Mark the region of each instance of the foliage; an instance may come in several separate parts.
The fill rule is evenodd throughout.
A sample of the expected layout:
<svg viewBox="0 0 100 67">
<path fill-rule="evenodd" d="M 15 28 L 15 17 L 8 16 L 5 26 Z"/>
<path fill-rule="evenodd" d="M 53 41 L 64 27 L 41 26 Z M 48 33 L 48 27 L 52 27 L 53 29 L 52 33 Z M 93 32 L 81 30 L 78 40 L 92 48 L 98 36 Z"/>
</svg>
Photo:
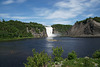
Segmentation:
<svg viewBox="0 0 100 67">
<path fill-rule="evenodd" d="M 25 64 L 24 62 L 25 67 L 44 67 L 51 61 L 51 57 L 47 55 L 48 54 L 43 51 L 40 53 L 36 52 L 34 48 L 32 51 L 33 51 L 33 57 L 29 56 L 27 59 L 28 62 Z"/>
<path fill-rule="evenodd" d="M 96 65 L 92 63 L 95 63 L 94 59 L 88 58 L 90 59 L 82 58 L 76 58 L 78 59 L 69 60 L 65 61 L 67 60 L 64 60 L 63 63 L 62 67 L 95 67 L 94 65 Z M 96 59 L 96 61 L 97 61 L 97 60 Z M 89 66 L 87 66 L 87 65 L 88 65 Z"/>
<path fill-rule="evenodd" d="M 78 58 L 77 57 L 76 52 L 74 51 L 70 52 L 72 53 L 68 53 L 68 59 L 70 60 Z"/>
<path fill-rule="evenodd" d="M 62 60 L 58 60 L 59 57 L 60 59 L 63 52 L 62 47 L 58 48 L 57 46 L 56 48 L 52 48 L 53 50 L 53 54 L 56 58 L 57 57 L 55 62 L 55 58 L 53 63 L 52 61 L 52 58 L 49 56 L 43 51 L 40 53 L 36 52 L 33 48 L 32 52 L 33 50 L 33 57 L 30 57 L 30 55 L 27 59 L 28 62 L 23 64 L 26 66 L 24 67 L 56 67 L 54 66 L 59 67 L 59 65 L 61 65 L 61 67 L 100 67 L 100 58 L 98 59 L 86 57 L 84 58 L 77 58 L 77 56 L 75 52 L 76 51 L 73 51 L 67 55 L 70 55 L 70 59 L 66 58 L 65 59 L 61 61 Z M 59 63 L 59 64 L 55 64 L 58 63 Z"/>
<path fill-rule="evenodd" d="M 56 48 L 52 48 L 54 57 L 54 61 L 57 61 L 58 62 L 62 60 L 61 54 L 62 56 L 63 51 L 62 47 L 58 47 L 60 48 L 57 47 Z"/>
<path fill-rule="evenodd" d="M 92 65 L 94 64 L 90 62 L 92 61 L 89 60 L 89 57 L 85 57 L 83 61 L 84 67 L 94 67 Z"/>
<path fill-rule="evenodd" d="M 93 53 L 93 58 L 100 58 L 100 50 L 98 50 Z"/>
<path fill-rule="evenodd" d="M 94 17 L 93 19 L 96 21 L 100 23 L 100 17 Z"/>
<path fill-rule="evenodd" d="M 40 24 L 36 23 L 32 22 L 31 22 L 28 24 L 27 22 L 26 26 L 30 28 L 28 29 L 31 29 L 31 26 L 36 32 L 37 33 L 41 32 L 46 29 L 45 28 L 42 24 Z"/>
<path fill-rule="evenodd" d="M 32 37 L 34 36 L 30 33 L 32 32 L 27 32 L 27 27 L 29 31 L 30 30 L 33 28 L 34 30 L 34 32 L 38 33 L 42 32 L 45 28 L 42 24 L 34 23 L 35 22 L 26 23 L 19 21 L 15 20 L 17 21 L 12 20 L 6 21 L 3 19 L 4 20 L 0 22 L 0 40 L 3 39 L 8 39 L 19 38 Z"/>
<path fill-rule="evenodd" d="M 53 30 L 55 30 L 61 33 L 64 33 L 72 27 L 72 25 L 65 25 L 59 24 L 55 24 L 51 26 L 55 29 Z"/>
<path fill-rule="evenodd" d="M 93 17 L 95 18 L 90 17 L 83 20 L 79 21 L 76 21 L 76 23 L 80 24 L 82 22 L 85 24 L 87 20 L 92 19 L 100 23 L 100 17 Z"/>
</svg>

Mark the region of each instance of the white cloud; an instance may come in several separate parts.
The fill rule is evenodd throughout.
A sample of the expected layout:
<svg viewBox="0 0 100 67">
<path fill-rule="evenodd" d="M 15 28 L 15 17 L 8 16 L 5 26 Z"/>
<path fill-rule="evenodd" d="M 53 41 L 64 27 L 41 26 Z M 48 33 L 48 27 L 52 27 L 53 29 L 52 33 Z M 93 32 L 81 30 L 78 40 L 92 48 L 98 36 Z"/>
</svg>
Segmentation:
<svg viewBox="0 0 100 67">
<path fill-rule="evenodd" d="M 61 1 L 54 4 L 53 7 L 57 9 L 48 9 L 44 8 L 46 9 L 40 8 L 38 9 L 42 11 L 36 11 L 40 17 L 41 14 L 44 18 L 45 16 L 45 19 L 67 19 L 74 18 L 82 14 L 83 13 L 85 12 L 83 11 L 88 11 L 88 9 L 93 9 L 91 8 L 97 5 L 92 5 L 96 3 L 97 4 L 96 2 L 98 2 L 98 4 L 100 4 L 100 0 L 87 0 L 89 1 L 85 0 L 71 0 L 67 1 L 63 0 L 65 1 Z"/>
<path fill-rule="evenodd" d="M 14 16 L 10 18 L 17 19 L 31 19 L 33 17 L 22 17 L 18 16 Z"/>
<path fill-rule="evenodd" d="M 27 0 L 5 0 L 7 1 L 3 1 L 2 4 L 7 5 L 7 4 L 18 3 L 22 3 L 26 1 Z"/>
<path fill-rule="evenodd" d="M 0 14 L 0 17 L 5 18 L 10 18 L 9 14 L 2 14 L 4 13 Z"/>
<path fill-rule="evenodd" d="M 92 14 L 89 14 L 84 16 L 88 17 L 92 17 L 94 15 Z"/>
<path fill-rule="evenodd" d="M 76 17 L 76 14 L 75 14 L 71 12 L 69 12 L 65 10 L 58 10 L 56 11 L 55 11 L 47 16 L 46 19 L 66 19 Z"/>
<path fill-rule="evenodd" d="M 16 19 L 30 19 L 39 18 L 37 17 L 29 17 L 17 16 L 13 16 L 9 18 Z"/>
<path fill-rule="evenodd" d="M 0 17 L 4 18 L 15 19 L 30 19 L 39 18 L 37 17 L 31 17 L 19 16 L 12 16 L 9 14 L 2 14 L 4 13 L 0 14 Z"/>
<path fill-rule="evenodd" d="M 10 4 L 15 2 L 12 0 L 7 0 L 1 3 L 4 4 Z"/>
<path fill-rule="evenodd" d="M 58 20 L 56 20 L 51 23 L 56 24 L 65 24 L 68 25 L 73 23 L 70 21 Z"/>
<path fill-rule="evenodd" d="M 84 10 L 88 7 L 87 6 L 83 4 L 86 4 L 84 2 L 87 0 L 80 0 L 82 1 L 76 0 L 72 0 L 68 1 L 61 1 L 54 4 L 54 6 L 58 8 L 58 9 L 53 12 L 47 16 L 47 19 L 60 18 L 66 19 L 65 18 L 67 19 L 72 18 L 73 18 L 79 15 L 84 11 L 86 11 Z"/>
<path fill-rule="evenodd" d="M 26 1 L 27 0 L 17 0 L 17 3 L 22 3 Z"/>
<path fill-rule="evenodd" d="M 52 10 L 51 10 L 47 8 L 34 8 L 31 10 L 35 11 L 35 13 L 39 16 L 46 16 L 50 14 Z"/>
<path fill-rule="evenodd" d="M 58 2 L 57 2 L 54 4 L 52 9 L 44 8 L 37 8 L 37 10 L 35 9 L 33 10 L 36 10 L 36 14 L 39 16 L 42 16 L 44 20 L 45 18 L 47 20 L 48 19 L 53 21 L 50 23 L 57 24 L 74 24 L 70 21 L 72 20 L 68 20 L 70 19 L 76 18 L 78 16 L 83 16 L 84 14 L 84 17 L 90 17 L 94 15 L 92 14 L 91 13 L 86 15 L 85 12 L 87 13 L 90 9 L 93 9 L 94 11 L 93 7 L 95 7 L 100 4 L 100 0 L 66 0 L 68 1 L 63 0 Z M 69 21 L 66 21 L 65 22 L 65 18 L 67 20 Z M 59 20 L 60 21 L 57 20 L 58 18 Z"/>
</svg>

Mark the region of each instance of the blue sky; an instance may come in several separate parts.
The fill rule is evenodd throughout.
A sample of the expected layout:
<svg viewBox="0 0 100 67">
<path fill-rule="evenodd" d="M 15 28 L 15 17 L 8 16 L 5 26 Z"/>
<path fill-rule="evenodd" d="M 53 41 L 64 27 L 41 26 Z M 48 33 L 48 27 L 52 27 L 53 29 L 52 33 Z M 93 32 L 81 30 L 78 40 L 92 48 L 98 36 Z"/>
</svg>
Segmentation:
<svg viewBox="0 0 100 67">
<path fill-rule="evenodd" d="M 97 16 L 100 17 L 100 0 L 0 0 L 0 20 L 4 19 L 7 20 L 19 20 L 25 22 L 31 22 L 29 21 L 40 23 L 45 25 L 60 24 L 69 24 L 73 25 L 76 21 L 83 20 L 88 17 L 93 17 Z"/>
</svg>

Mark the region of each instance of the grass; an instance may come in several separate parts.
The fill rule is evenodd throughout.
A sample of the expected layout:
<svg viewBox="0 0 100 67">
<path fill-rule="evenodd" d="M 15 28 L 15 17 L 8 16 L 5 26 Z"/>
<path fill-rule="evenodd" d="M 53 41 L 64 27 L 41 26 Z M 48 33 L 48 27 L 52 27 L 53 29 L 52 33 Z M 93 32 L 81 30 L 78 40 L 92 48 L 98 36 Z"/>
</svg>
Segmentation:
<svg viewBox="0 0 100 67">
<path fill-rule="evenodd" d="M 35 38 L 33 37 L 18 37 L 14 38 L 6 38 L 4 39 L 0 38 L 0 41 L 7 41 L 18 40 L 31 38 Z"/>
</svg>

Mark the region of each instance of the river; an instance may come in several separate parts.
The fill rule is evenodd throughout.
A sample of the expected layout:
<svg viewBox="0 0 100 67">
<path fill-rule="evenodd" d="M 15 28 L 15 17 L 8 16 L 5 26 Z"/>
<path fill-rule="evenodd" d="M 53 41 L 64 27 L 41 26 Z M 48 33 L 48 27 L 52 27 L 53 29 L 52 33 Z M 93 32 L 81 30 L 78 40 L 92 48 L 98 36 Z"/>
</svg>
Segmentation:
<svg viewBox="0 0 100 67">
<path fill-rule="evenodd" d="M 14 41 L 0 42 L 0 67 L 24 67 L 23 63 L 26 62 L 26 58 L 29 56 L 32 56 L 32 50 L 33 48 L 36 49 L 37 52 L 42 52 L 40 51 L 45 50 L 45 52 L 52 56 L 52 47 L 57 47 L 55 46 L 62 47 L 64 51 L 64 52 L 62 56 L 64 58 L 66 58 L 69 52 L 71 52 L 73 50 L 77 53 L 78 57 L 83 57 L 87 56 L 92 57 L 93 52 L 96 50 L 100 49 L 100 38 L 78 38 L 62 37 L 55 37 L 53 38 L 41 38 L 33 39 L 35 38 L 31 39 L 16 40 Z"/>
</svg>

